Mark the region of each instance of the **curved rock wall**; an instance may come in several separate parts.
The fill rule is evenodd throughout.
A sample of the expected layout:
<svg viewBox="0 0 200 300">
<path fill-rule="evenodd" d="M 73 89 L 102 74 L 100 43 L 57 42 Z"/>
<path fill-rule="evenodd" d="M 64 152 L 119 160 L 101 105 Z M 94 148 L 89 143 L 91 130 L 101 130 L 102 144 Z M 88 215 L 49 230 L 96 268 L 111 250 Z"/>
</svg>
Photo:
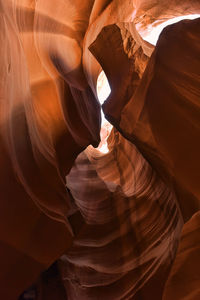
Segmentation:
<svg viewBox="0 0 200 300">
<path fill-rule="evenodd" d="M 169 270 L 174 258 L 179 237 L 182 226 L 182 218 L 176 202 L 176 196 L 159 178 L 139 152 L 131 143 L 126 140 L 117 132 L 112 132 L 109 145 L 111 151 L 107 154 L 102 154 L 90 146 L 78 156 L 72 169 L 67 178 L 67 185 L 71 192 L 78 210 L 81 212 L 86 224 L 82 225 L 79 233 L 75 238 L 72 246 L 60 260 L 60 267 L 66 290 L 70 299 L 140 299 L 149 299 L 150 292 L 157 299 L 161 299 L 163 286 Z M 158 277 L 161 283 L 158 287 Z"/>
<path fill-rule="evenodd" d="M 137 30 L 144 32 L 161 22 L 176 16 L 200 12 L 200 1 L 157 1 L 101 0 L 87 1 L 7 0 L 0 0 L 0 61 L 0 164 L 1 168 L 0 195 L 0 299 L 16 300 L 21 293 L 36 280 L 40 273 L 62 256 L 60 267 L 66 289 L 70 299 L 148 299 L 149 295 L 155 299 L 161 299 L 164 285 L 171 265 L 175 259 L 164 293 L 164 299 L 183 299 L 183 294 L 190 299 L 199 299 L 198 285 L 200 278 L 192 256 L 198 255 L 199 167 L 199 114 L 200 78 L 199 53 L 200 19 L 180 22 L 164 30 L 155 48 L 141 38 Z M 112 91 L 103 108 L 108 119 L 116 127 L 109 139 L 110 152 L 103 156 L 91 146 L 97 147 L 100 141 L 100 107 L 96 93 L 96 80 L 102 68 L 107 75 Z M 183 281 L 180 272 L 187 278 L 192 272 L 188 268 L 192 269 L 194 274 L 186 289 L 180 290 Z M 182 224 L 186 220 L 176 259 L 175 254 Z"/>
</svg>

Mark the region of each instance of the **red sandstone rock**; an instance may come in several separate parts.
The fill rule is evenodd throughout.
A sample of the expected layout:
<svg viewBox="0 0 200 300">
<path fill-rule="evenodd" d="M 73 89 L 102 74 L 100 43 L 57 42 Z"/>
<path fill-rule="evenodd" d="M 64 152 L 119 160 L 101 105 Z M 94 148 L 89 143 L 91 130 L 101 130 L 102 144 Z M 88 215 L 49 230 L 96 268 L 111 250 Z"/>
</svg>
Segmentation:
<svg viewBox="0 0 200 300">
<path fill-rule="evenodd" d="M 111 299 L 161 299 L 168 300 L 199 299 L 199 248 L 198 229 L 200 178 L 199 152 L 200 46 L 200 19 L 181 22 L 164 30 L 155 48 L 141 38 L 137 30 L 144 33 L 159 22 L 184 14 L 200 13 L 200 4 L 199 0 L 169 1 L 132 1 L 126 0 L 62 1 L 0 0 L 0 61 L 0 171 L 0 299 L 16 300 L 23 291 L 36 281 L 40 273 L 61 257 L 59 261 L 63 282 L 70 300 Z M 83 152 L 88 145 L 98 146 L 100 139 L 100 108 L 96 92 L 96 80 L 103 67 L 113 90 L 103 107 L 108 118 L 115 127 L 108 140 L 109 154 L 103 155 L 90 146 Z M 40 280 L 40 300 L 50 299 L 47 290 L 49 285 Z M 55 297 L 65 297 L 55 276 Z M 176 250 L 182 224 L 182 219 L 187 222 L 184 226 L 177 254 Z M 169 268 L 173 265 L 168 279 Z"/>
</svg>

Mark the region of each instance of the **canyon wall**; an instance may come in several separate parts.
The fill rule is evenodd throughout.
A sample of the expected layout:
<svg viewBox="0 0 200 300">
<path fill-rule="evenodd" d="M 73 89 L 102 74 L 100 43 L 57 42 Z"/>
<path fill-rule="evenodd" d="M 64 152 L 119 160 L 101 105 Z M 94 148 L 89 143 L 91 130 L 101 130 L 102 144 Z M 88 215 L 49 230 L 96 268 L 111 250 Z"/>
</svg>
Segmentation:
<svg viewBox="0 0 200 300">
<path fill-rule="evenodd" d="M 62 282 L 69 299 L 165 299 L 199 299 L 199 241 L 200 175 L 199 109 L 200 89 L 200 19 L 182 21 L 164 29 L 155 47 L 140 37 L 160 23 L 177 16 L 200 13 L 200 2 L 196 0 L 189 1 L 97 0 L 89 1 L 11 0 L 0 0 L 0 61 L 0 167 L 1 172 L 0 191 L 0 299 L 17 300 L 20 294 L 37 280 L 41 273 L 57 261 Z M 100 142 L 101 110 L 96 91 L 97 79 L 103 68 L 111 88 L 111 93 L 103 105 L 105 116 L 114 127 L 108 139 L 109 152 L 103 155 L 97 148 Z M 50 296 L 40 296 L 41 300 L 50 300 Z"/>
</svg>

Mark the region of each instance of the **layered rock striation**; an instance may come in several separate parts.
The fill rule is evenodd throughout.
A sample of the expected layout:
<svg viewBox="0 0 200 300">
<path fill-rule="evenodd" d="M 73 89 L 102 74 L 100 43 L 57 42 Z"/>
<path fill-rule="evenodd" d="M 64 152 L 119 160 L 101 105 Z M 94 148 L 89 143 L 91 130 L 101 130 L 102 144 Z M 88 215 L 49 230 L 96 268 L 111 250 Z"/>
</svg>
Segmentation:
<svg viewBox="0 0 200 300">
<path fill-rule="evenodd" d="M 198 0 L 171 1 L 101 0 L 85 1 L 9 0 L 0 0 L 0 62 L 0 211 L 0 299 L 17 300 L 21 293 L 35 282 L 40 282 L 38 291 L 47 290 L 36 295 L 41 300 L 53 298 L 74 300 L 107 299 L 161 299 L 168 300 L 199 299 L 199 241 L 200 175 L 199 109 L 200 89 L 200 19 L 182 21 L 164 29 L 155 47 L 142 39 L 143 35 L 160 23 L 177 16 L 200 13 L 200 4 Z M 107 141 L 109 152 L 105 154 L 99 152 L 98 146 L 100 142 L 101 110 L 96 88 L 98 75 L 104 69 L 111 88 L 111 93 L 103 105 L 105 116 L 114 127 Z M 58 289 L 58 294 L 48 294 L 51 284 L 37 278 L 47 269 L 57 260 L 59 276 L 49 281 Z"/>
</svg>

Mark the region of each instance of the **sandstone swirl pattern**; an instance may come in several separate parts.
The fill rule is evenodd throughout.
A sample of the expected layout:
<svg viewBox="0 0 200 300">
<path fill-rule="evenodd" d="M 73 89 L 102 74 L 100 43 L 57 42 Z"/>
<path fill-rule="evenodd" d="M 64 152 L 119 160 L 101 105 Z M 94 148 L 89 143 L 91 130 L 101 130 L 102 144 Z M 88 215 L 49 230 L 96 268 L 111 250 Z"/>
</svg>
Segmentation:
<svg viewBox="0 0 200 300">
<path fill-rule="evenodd" d="M 0 0 L 0 179 L 0 299 L 17 300 L 20 294 L 35 282 L 42 272 L 58 259 L 64 285 L 70 300 L 99 299 L 161 299 L 168 300 L 199 299 L 199 249 L 200 167 L 199 110 L 200 88 L 200 19 L 180 22 L 166 28 L 162 33 L 155 47 L 143 40 L 140 35 L 160 23 L 175 16 L 200 13 L 200 3 L 196 0 L 175 1 L 129 0 L 53 1 L 47 0 Z M 103 68 L 107 76 L 112 90 L 103 107 L 106 117 L 114 127 L 109 139 L 110 153 L 102 155 L 92 147 L 97 147 L 100 141 L 100 105 L 97 98 L 96 87 L 97 77 Z"/>
</svg>

